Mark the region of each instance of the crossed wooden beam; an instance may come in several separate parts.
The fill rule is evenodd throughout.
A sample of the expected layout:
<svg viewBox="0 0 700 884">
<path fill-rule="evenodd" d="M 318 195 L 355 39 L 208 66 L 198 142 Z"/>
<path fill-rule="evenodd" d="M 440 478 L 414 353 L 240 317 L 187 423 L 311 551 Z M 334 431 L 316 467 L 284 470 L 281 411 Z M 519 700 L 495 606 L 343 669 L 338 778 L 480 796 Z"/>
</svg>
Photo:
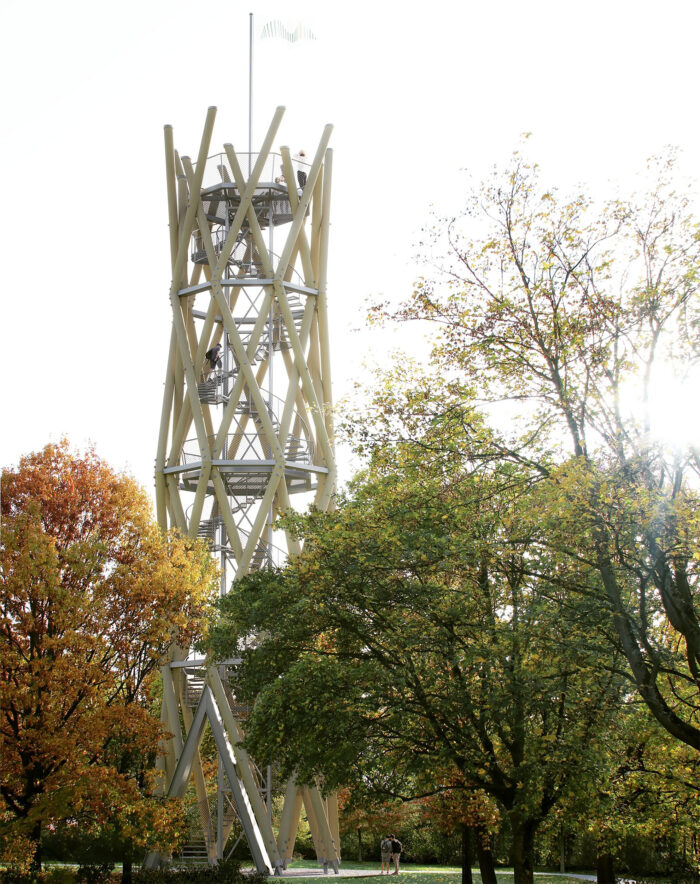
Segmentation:
<svg viewBox="0 0 700 884">
<path fill-rule="evenodd" d="M 336 482 L 327 304 L 326 296 L 332 154 L 328 147 L 332 127 L 326 125 L 309 167 L 304 187 L 297 190 L 290 149 L 280 147 L 280 161 L 286 187 L 261 180 L 272 159 L 271 149 L 285 110 L 276 109 L 260 150 L 247 178 L 232 144 L 225 144 L 218 185 L 204 187 L 216 108 L 208 110 L 196 162 L 174 150 L 172 127 L 164 127 L 172 278 L 169 295 L 173 319 L 156 459 L 156 502 L 159 524 L 196 537 L 204 519 L 218 518 L 225 528 L 226 560 L 234 562 L 235 580 L 259 565 L 255 551 L 268 544 L 273 516 L 291 508 L 290 495 L 302 488 L 315 488 L 314 505 L 323 511 L 331 507 Z M 318 786 L 300 787 L 293 781 L 287 785 L 279 832 L 275 835 L 242 740 L 242 728 L 232 712 L 233 699 L 218 666 L 198 664 L 204 681 L 195 710 L 187 702 L 187 672 L 194 671 L 184 649 L 172 648 L 169 662 L 162 667 L 163 695 L 161 719 L 169 734 L 161 761 L 164 796 L 181 797 L 193 779 L 209 860 L 220 858 L 233 822 L 213 825 L 199 748 L 206 726 L 210 727 L 247 841 L 259 871 L 280 873 L 291 855 L 303 805 L 320 861 L 337 871 L 340 856 L 336 797 L 323 798 Z M 207 376 L 206 353 L 223 340 L 234 364 L 226 397 L 215 407 L 201 393 L 202 379 Z M 264 230 L 272 224 L 273 200 L 289 204 L 290 221 L 277 227 L 285 236 L 279 256 L 273 255 Z M 222 195 L 228 213 L 225 227 L 212 217 L 212 191 Z M 272 387 L 273 365 L 275 390 L 283 388 L 278 413 L 273 416 L 264 383 Z M 252 505 L 243 490 L 250 474 L 258 477 Z M 207 259 L 193 263 L 190 245 L 193 235 Z M 299 554 L 299 543 L 286 533 L 286 554 Z M 249 260 L 236 268 L 231 255 L 243 247 Z M 241 303 L 247 306 L 245 331 L 239 318 Z M 154 866 L 163 858 L 151 853 L 146 864 Z M 273 347 L 272 320 L 277 342 L 284 338 L 284 347 Z"/>
</svg>

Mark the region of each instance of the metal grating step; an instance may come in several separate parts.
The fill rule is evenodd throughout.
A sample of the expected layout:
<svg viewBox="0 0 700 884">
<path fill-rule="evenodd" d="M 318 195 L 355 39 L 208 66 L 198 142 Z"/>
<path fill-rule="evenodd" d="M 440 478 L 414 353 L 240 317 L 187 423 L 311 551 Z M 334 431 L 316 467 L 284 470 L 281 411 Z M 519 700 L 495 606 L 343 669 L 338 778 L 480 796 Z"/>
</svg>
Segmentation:
<svg viewBox="0 0 700 884">
<path fill-rule="evenodd" d="M 272 564 L 272 557 L 268 548 L 268 545 L 265 541 L 261 541 L 257 546 L 251 560 L 249 568 L 250 571 L 259 570 Z"/>
<path fill-rule="evenodd" d="M 205 683 L 204 677 L 192 675 L 187 672 L 184 695 L 185 705 L 191 708 L 196 708 L 201 699 Z"/>
<path fill-rule="evenodd" d="M 197 528 L 197 538 L 206 539 L 211 543 L 215 543 L 217 531 L 223 523 L 223 519 L 220 517 L 209 519 L 201 520 Z"/>
<path fill-rule="evenodd" d="M 177 857 L 177 864 L 189 866 L 205 866 L 209 865 L 209 857 L 205 840 L 197 841 L 193 840 L 183 846 L 181 853 Z"/>
</svg>

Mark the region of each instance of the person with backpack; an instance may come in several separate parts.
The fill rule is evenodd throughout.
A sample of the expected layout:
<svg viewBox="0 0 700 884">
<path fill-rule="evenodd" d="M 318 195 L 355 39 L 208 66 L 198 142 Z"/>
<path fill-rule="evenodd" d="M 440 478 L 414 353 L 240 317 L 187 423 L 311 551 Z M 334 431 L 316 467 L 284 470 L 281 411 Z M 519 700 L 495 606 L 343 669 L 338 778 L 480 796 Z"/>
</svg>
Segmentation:
<svg viewBox="0 0 700 884">
<path fill-rule="evenodd" d="M 380 874 L 389 874 L 392 851 L 392 843 L 391 836 L 385 835 L 380 844 L 381 863 Z"/>
<path fill-rule="evenodd" d="M 210 367 L 206 374 L 208 377 L 209 372 L 221 367 L 222 365 L 221 353 L 222 345 L 218 342 L 215 346 L 206 352 L 205 357 L 209 362 Z"/>
<path fill-rule="evenodd" d="M 389 836 L 391 840 L 391 859 L 394 863 L 395 871 L 391 874 L 398 875 L 399 873 L 399 865 L 402 848 L 402 844 L 394 834 Z"/>
</svg>

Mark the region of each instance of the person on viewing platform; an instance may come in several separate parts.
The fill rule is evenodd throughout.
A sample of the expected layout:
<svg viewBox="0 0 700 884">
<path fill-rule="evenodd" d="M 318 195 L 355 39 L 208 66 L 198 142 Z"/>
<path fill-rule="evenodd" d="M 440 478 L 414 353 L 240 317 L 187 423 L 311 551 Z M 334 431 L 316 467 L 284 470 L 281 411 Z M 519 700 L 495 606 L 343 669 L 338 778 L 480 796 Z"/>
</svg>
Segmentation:
<svg viewBox="0 0 700 884">
<path fill-rule="evenodd" d="M 307 173 L 306 169 L 308 164 L 306 154 L 304 150 L 300 150 L 295 156 L 294 159 L 297 164 L 297 169 L 296 173 L 300 191 L 305 187 L 307 180 Z"/>
</svg>

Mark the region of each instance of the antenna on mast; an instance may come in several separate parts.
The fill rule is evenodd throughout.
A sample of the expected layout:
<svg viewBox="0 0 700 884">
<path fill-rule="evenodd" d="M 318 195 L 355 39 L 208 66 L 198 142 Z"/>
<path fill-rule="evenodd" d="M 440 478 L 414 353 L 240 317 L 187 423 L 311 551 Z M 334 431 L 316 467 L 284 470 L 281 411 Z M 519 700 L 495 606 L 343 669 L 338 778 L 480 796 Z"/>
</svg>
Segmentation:
<svg viewBox="0 0 700 884">
<path fill-rule="evenodd" d="M 253 12 L 249 13 L 249 115 L 248 162 L 248 175 L 250 176 L 251 170 L 252 148 L 252 91 L 253 61 Z"/>
</svg>

